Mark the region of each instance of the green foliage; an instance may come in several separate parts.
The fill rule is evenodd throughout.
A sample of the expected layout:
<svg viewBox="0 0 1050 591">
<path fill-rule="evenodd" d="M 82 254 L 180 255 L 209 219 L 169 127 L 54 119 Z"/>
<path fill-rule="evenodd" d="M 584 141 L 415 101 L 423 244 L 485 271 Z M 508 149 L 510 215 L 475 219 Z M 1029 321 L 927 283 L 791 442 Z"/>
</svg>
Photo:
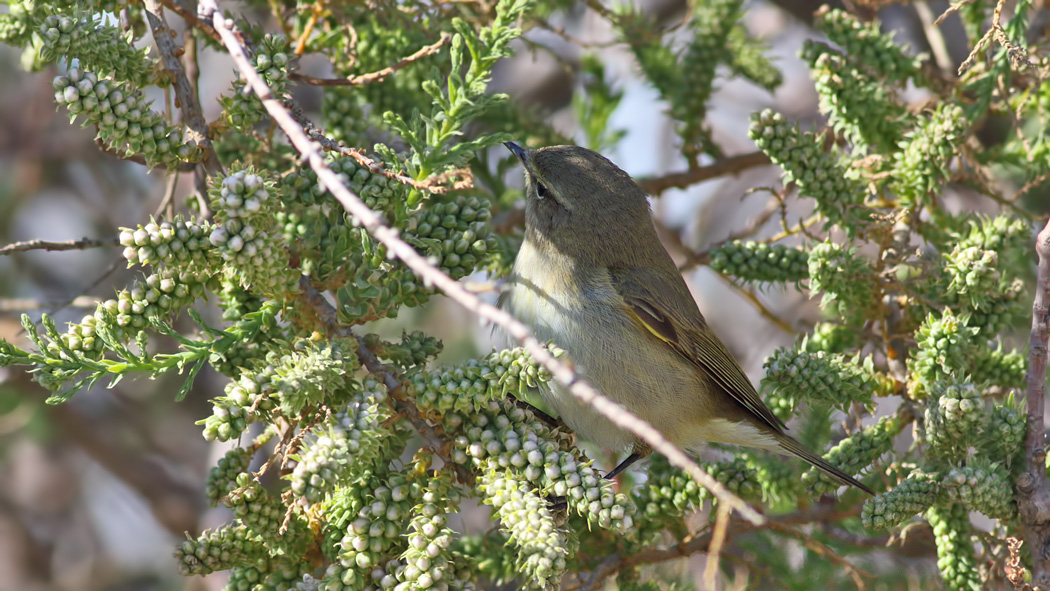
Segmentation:
<svg viewBox="0 0 1050 591">
<path fill-rule="evenodd" d="M 206 142 L 188 141 L 181 116 L 155 109 L 145 97 L 171 93 L 174 74 L 161 69 L 139 3 L 14 1 L 0 18 L 0 41 L 22 49 L 26 68 L 56 67 L 55 106 L 95 130 L 99 144 L 115 156 L 166 170 L 199 172 L 195 209 L 161 214 L 113 232 L 138 279 L 62 330 L 50 316 L 22 320 L 31 348 L 0 340 L 0 367 L 23 366 L 58 404 L 85 390 L 131 378 L 180 377 L 172 398 L 183 399 L 207 365 L 225 382 L 199 426 L 208 441 L 234 442 L 206 479 L 205 498 L 232 510 L 232 521 L 178 544 L 174 559 L 187 576 L 229 570 L 227 589 L 394 589 L 554 588 L 597 571 L 611 557 L 671 555 L 712 532 L 696 529 L 695 512 L 712 514 L 713 495 L 658 455 L 632 484 L 608 482 L 563 427 L 553 427 L 520 403 L 552 379 L 522 348 L 477 355 L 457 349 L 450 363 L 436 337 L 411 328 L 389 341 L 389 320 L 437 295 L 339 204 L 279 133 L 242 76 L 221 98 Z M 880 493 L 869 499 L 851 491 L 830 502 L 839 485 L 814 469 L 760 451 L 724 448 L 735 456 L 700 463 L 729 490 L 797 528 L 733 532 L 724 553 L 753 567 L 754 580 L 800 590 L 847 580 L 832 552 L 875 571 L 889 589 L 897 580 L 865 535 L 898 534 L 925 519 L 933 528 L 940 573 L 948 589 L 978 589 L 1003 559 L 988 549 L 1019 532 L 1012 484 L 1024 456 L 1025 412 L 1018 392 L 1024 385 L 1027 356 L 1016 335 L 1028 325 L 1034 228 L 1023 200 L 997 195 L 1002 187 L 1032 186 L 1047 170 L 1050 101 L 1038 44 L 1026 45 L 1028 3 L 1023 1 L 991 44 L 958 80 L 938 73 L 872 22 L 840 10 L 821 9 L 815 23 L 828 42 L 807 41 L 801 49 L 827 123 L 809 131 L 769 108 L 751 115 L 747 134 L 784 176 L 784 189 L 771 189 L 783 228 L 775 240 L 739 233 L 695 258 L 740 284 L 787 285 L 820 304 L 823 317 L 781 323 L 813 330 L 766 358 L 762 393 L 797 438 Z M 536 28 L 551 28 L 571 3 L 503 0 L 490 5 L 409 0 L 401 3 L 248 3 L 274 13 L 281 35 L 236 20 L 252 62 L 275 97 L 291 106 L 307 130 L 346 145 L 325 142 L 327 166 L 412 247 L 453 279 L 506 275 L 521 237 L 520 190 L 507 180 L 515 160 L 497 147 L 510 138 L 537 148 L 572 132 L 597 151 L 620 147 L 624 132 L 610 126 L 631 87 L 598 52 L 582 57 L 571 101 L 576 130 L 554 129 L 546 113 L 490 91 L 495 66 L 517 48 L 544 49 Z M 595 12 L 609 24 L 675 122 L 676 146 L 694 173 L 703 157 L 722 157 L 706 115 L 723 75 L 742 77 L 771 92 L 784 76 L 741 21 L 749 5 L 737 0 L 700 0 L 676 30 L 660 30 L 636 7 Z M 330 62 L 333 75 L 321 85 L 319 126 L 295 85 L 317 82 L 299 70 L 300 58 Z M 630 565 L 617 571 L 621 589 L 663 589 L 672 578 Z M 464 497 L 476 498 L 493 519 L 481 532 L 454 525 Z M 973 46 L 991 15 L 990 1 L 958 7 Z M 964 184 L 990 197 L 977 218 L 954 193 Z M 970 511 L 997 520 L 976 552 Z M 986 139 L 1004 116 L 1016 122 L 1007 141 Z M 199 25 L 188 29 L 200 45 L 225 52 Z M 903 101 L 917 87 L 927 99 L 920 109 Z M 212 154 L 220 165 L 204 182 L 203 165 Z M 333 302 L 335 323 L 311 295 Z"/>
</svg>

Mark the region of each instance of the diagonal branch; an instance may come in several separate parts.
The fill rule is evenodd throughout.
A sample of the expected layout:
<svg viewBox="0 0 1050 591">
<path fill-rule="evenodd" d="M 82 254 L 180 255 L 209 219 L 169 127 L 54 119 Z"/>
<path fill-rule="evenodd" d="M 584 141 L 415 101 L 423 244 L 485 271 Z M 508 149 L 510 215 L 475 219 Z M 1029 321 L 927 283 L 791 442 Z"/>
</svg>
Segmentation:
<svg viewBox="0 0 1050 591">
<path fill-rule="evenodd" d="M 1046 470 L 1046 435 L 1044 421 L 1048 343 L 1050 339 L 1050 221 L 1036 239 L 1036 252 L 1038 256 L 1036 292 L 1034 297 L 1032 326 L 1030 339 L 1028 369 L 1026 375 L 1027 429 L 1023 470 L 1017 479 L 1017 501 L 1025 532 L 1025 540 L 1032 558 L 1032 584 L 1034 588 L 1050 589 L 1050 485 Z"/>
<path fill-rule="evenodd" d="M 296 72 L 290 74 L 291 79 L 317 86 L 356 86 L 369 84 L 382 81 L 397 71 L 402 69 L 423 58 L 434 54 L 451 41 L 451 34 L 443 32 L 440 39 L 433 44 L 425 46 L 416 52 L 383 69 L 373 72 L 347 78 L 318 78 Z"/>
<path fill-rule="evenodd" d="M 389 256 L 398 258 L 426 282 L 480 317 L 501 327 L 515 339 L 573 395 L 607 418 L 617 426 L 639 437 L 665 456 L 671 464 L 682 469 L 720 501 L 737 511 L 752 523 L 760 524 L 764 522 L 763 516 L 713 478 L 654 427 L 603 395 L 579 376 L 572 368 L 556 359 L 532 334 L 529 328 L 505 311 L 486 303 L 436 267 L 401 238 L 397 230 L 383 225 L 381 217 L 362 202 L 326 164 L 320 146 L 309 138 L 282 103 L 275 98 L 265 82 L 251 64 L 233 29 L 233 22 L 222 15 L 214 0 L 201 0 L 202 13 L 211 19 L 235 63 L 276 123 L 288 137 L 293 146 L 312 167 L 320 181 L 352 216 L 388 249 Z"/>
<path fill-rule="evenodd" d="M 175 32 L 168 26 L 159 0 L 145 0 L 145 12 L 156 43 L 160 51 L 163 68 L 172 75 L 177 104 L 181 111 L 183 120 L 189 131 L 189 138 L 195 141 L 204 152 L 203 166 L 208 176 L 214 176 L 221 173 L 222 166 L 211 143 L 206 123 L 197 94 L 187 75 L 179 56 L 183 55 L 183 49 L 176 47 L 173 39 Z"/>
</svg>

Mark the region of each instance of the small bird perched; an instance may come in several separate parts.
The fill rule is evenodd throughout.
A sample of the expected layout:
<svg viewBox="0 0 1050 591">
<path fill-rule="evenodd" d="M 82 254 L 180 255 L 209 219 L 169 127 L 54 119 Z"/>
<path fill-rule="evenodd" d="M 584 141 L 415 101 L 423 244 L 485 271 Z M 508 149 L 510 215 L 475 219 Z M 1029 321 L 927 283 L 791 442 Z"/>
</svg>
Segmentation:
<svg viewBox="0 0 1050 591">
<path fill-rule="evenodd" d="M 515 262 L 509 288 L 500 303 L 531 328 L 539 340 L 549 340 L 565 350 L 578 369 L 599 391 L 649 423 L 682 449 L 695 449 L 706 441 L 754 447 L 799 457 L 842 484 L 855 486 L 873 495 L 871 490 L 785 433 L 785 425 L 768 408 L 729 351 L 707 325 L 676 266 L 658 239 L 645 194 L 627 173 L 596 152 L 578 146 L 556 146 L 528 151 L 509 141 L 505 145 L 523 162 L 526 182 L 526 236 Z M 611 478 L 652 451 L 649 445 L 614 424 L 556 384 L 542 394 L 568 427 L 581 436 L 611 450 L 631 447 L 631 454 L 606 476 Z"/>
</svg>

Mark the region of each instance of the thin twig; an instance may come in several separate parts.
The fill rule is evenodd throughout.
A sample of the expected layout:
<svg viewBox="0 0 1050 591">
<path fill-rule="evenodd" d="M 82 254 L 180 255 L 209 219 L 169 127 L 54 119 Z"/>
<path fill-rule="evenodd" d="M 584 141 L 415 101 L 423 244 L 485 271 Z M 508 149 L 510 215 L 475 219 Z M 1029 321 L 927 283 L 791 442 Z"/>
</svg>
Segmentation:
<svg viewBox="0 0 1050 591">
<path fill-rule="evenodd" d="M 423 181 L 419 181 L 385 168 L 375 161 L 368 157 L 359 149 L 348 147 L 340 142 L 327 137 L 317 129 L 313 122 L 308 119 L 296 103 L 290 101 L 283 106 L 288 109 L 296 123 L 300 125 L 308 137 L 320 144 L 324 150 L 338 153 L 352 158 L 361 165 L 369 169 L 372 174 L 380 175 L 415 188 L 437 194 L 442 194 L 452 189 L 469 188 L 469 183 L 464 183 L 462 179 L 457 179 L 451 187 L 441 186 L 437 183 L 449 178 L 447 174 L 436 178 Z"/>
<path fill-rule="evenodd" d="M 373 236 L 387 247 L 389 256 L 398 258 L 424 280 L 425 284 L 433 286 L 450 298 L 480 317 L 501 327 L 513 338 L 520 342 L 536 362 L 544 366 L 567 391 L 606 417 L 615 425 L 629 432 L 650 444 L 654 450 L 664 455 L 672 465 L 682 469 L 722 503 L 726 503 L 752 523 L 760 524 L 764 522 L 763 516 L 713 478 L 654 427 L 600 393 L 571 368 L 554 357 L 548 349 L 533 336 L 529 328 L 505 311 L 484 302 L 429 262 L 411 246 L 400 238 L 398 230 L 383 225 L 381 217 L 362 202 L 326 164 L 320 146 L 309 138 L 281 101 L 277 100 L 249 60 L 233 29 L 234 23 L 219 12 L 215 0 L 202 0 L 200 6 L 218 31 L 234 62 L 271 116 L 287 136 L 294 147 L 313 169 L 319 180 L 351 215 Z"/>
<path fill-rule="evenodd" d="M 95 308 L 99 302 L 97 298 L 86 296 L 78 296 L 71 301 L 46 301 L 30 298 L 0 298 L 0 313 L 19 312 L 46 309 L 58 306 L 64 307 L 81 308 L 85 309 L 90 308 Z"/>
<path fill-rule="evenodd" d="M 643 178 L 638 180 L 639 186 L 648 194 L 657 196 L 672 188 L 684 188 L 717 177 L 732 174 L 737 174 L 750 168 L 767 165 L 771 163 L 768 157 L 761 151 L 752 153 L 726 157 L 711 164 L 676 173 L 672 173 L 658 177 Z"/>
<path fill-rule="evenodd" d="M 715 525 L 712 534 L 711 542 L 708 547 L 708 554 L 703 575 L 705 589 L 716 590 L 716 577 L 718 570 L 719 561 L 722 549 L 727 536 L 727 531 L 729 515 L 728 507 L 719 504 L 717 508 Z"/>
<path fill-rule="evenodd" d="M 651 548 L 628 554 L 611 556 L 597 567 L 580 591 L 601 589 L 603 580 L 624 569 L 649 564 L 655 564 L 686 557 L 709 549 L 714 537 L 714 529 L 688 539 L 662 548 Z M 846 509 L 840 509 L 833 506 L 820 506 L 816 508 L 767 518 L 764 524 L 754 524 L 731 519 L 726 529 L 726 536 L 735 536 L 761 529 L 769 524 L 794 525 L 822 522 L 835 522 L 860 515 L 861 505 Z"/>
<path fill-rule="evenodd" d="M 82 250 L 93 248 L 115 246 L 119 245 L 119 240 L 115 237 L 96 239 L 86 237 L 79 240 L 74 240 L 57 242 L 37 239 L 12 243 L 0 248 L 0 255 L 9 255 L 14 253 L 34 250 L 57 251 Z"/>
<path fill-rule="evenodd" d="M 200 19 L 197 15 L 183 7 L 177 0 L 158 0 L 162 5 L 186 20 L 188 24 L 201 31 L 210 38 L 218 43 L 222 42 L 218 34 L 210 24 Z"/>
<path fill-rule="evenodd" d="M 1016 482 L 1018 507 L 1024 526 L 1025 538 L 1032 561 L 1032 584 L 1035 588 L 1050 589 L 1050 484 L 1046 471 L 1046 437 L 1044 418 L 1048 340 L 1050 340 L 1050 220 L 1036 239 L 1036 252 L 1038 256 L 1036 292 L 1034 297 L 1032 327 L 1030 337 L 1028 367 L 1026 375 L 1027 429 L 1023 469 Z"/>
<path fill-rule="evenodd" d="M 373 72 L 347 78 L 319 78 L 296 72 L 292 72 L 289 77 L 294 80 L 315 86 L 354 86 L 365 85 L 382 81 L 395 72 L 402 69 L 423 58 L 434 54 L 451 41 L 452 36 L 447 32 L 443 32 L 440 39 L 433 44 L 425 46 L 416 52 L 383 69 Z"/>
<path fill-rule="evenodd" d="M 927 2 L 915 2 L 913 6 L 923 27 L 924 32 L 932 52 L 938 68 L 945 72 L 952 72 L 953 66 L 944 36 L 938 26 L 940 21 L 934 23 L 933 13 Z"/>
<path fill-rule="evenodd" d="M 756 216 L 743 228 L 731 234 L 724 239 L 702 251 L 698 252 L 687 251 L 686 258 L 678 267 L 680 272 L 686 272 L 698 266 L 709 264 L 711 251 L 732 242 L 753 236 L 781 207 L 781 201 L 772 198 L 767 204 L 766 208 Z"/>
<path fill-rule="evenodd" d="M 222 175 L 223 168 L 212 145 L 199 100 L 180 60 L 183 50 L 175 46 L 174 37 L 175 33 L 167 24 L 160 0 L 144 0 L 146 16 L 161 56 L 161 64 L 172 78 L 176 99 L 176 105 L 181 111 L 182 121 L 187 128 L 187 137 L 198 145 L 205 155 L 202 164 L 208 176 Z M 201 212 L 202 217 L 208 218 L 210 213 L 206 209 Z"/>
</svg>

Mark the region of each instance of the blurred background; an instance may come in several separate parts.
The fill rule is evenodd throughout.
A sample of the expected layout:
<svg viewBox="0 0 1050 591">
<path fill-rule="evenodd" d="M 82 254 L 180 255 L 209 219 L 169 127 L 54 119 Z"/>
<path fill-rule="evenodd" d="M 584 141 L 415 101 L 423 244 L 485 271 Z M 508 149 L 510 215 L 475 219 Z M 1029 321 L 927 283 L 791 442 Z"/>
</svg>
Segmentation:
<svg viewBox="0 0 1050 591">
<path fill-rule="evenodd" d="M 0 369 L 0 589 L 150 590 L 155 589 L 219 589 L 224 582 L 222 574 L 190 578 L 178 577 L 171 551 L 185 531 L 198 532 L 229 519 L 220 509 L 208 509 L 203 498 L 204 478 L 226 447 L 205 442 L 196 421 L 210 414 L 209 398 L 221 393 L 226 379 L 205 370 L 184 402 L 174 403 L 179 378 L 123 382 L 109 389 L 101 385 L 61 406 L 44 406 L 45 392 L 24 373 Z M 100 151 L 90 129 L 81 129 L 55 108 L 51 80 L 58 70 L 27 74 L 19 50 L 0 48 L 0 246 L 27 240 L 71 241 L 87 237 L 108 242 L 102 247 L 53 252 L 37 250 L 0 255 L 0 337 L 24 345 L 19 315 L 51 313 L 61 326 L 92 312 L 96 303 L 132 281 L 114 239 L 120 227 L 144 223 L 168 193 L 180 198 L 194 190 L 192 174 L 167 176 Z M 585 143 L 572 104 L 585 83 L 579 69 L 584 50 L 600 58 L 612 87 L 624 94 L 609 126 L 625 135 L 606 155 L 638 179 L 686 169 L 666 107 L 637 74 L 631 52 L 615 43 L 607 22 L 582 4 L 551 16 L 547 27 L 533 29 L 516 43 L 517 55 L 499 66 L 492 90 L 509 93 L 516 109 L 535 109 L 566 137 Z M 742 80 L 718 79 L 706 122 L 728 157 L 756 152 L 746 133 L 749 114 L 769 106 L 804 125 L 820 122 L 813 83 L 797 54 L 804 39 L 818 36 L 810 27 L 813 12 L 823 3 L 810 0 L 751 1 L 746 4 L 745 26 L 771 46 L 770 55 L 786 75 L 775 95 Z M 771 290 L 748 297 L 702 266 L 686 274 L 703 313 L 757 383 L 763 359 L 775 348 L 792 342 L 818 317 L 817 305 L 793 290 Z M 769 197 L 761 188 L 780 188 L 780 171 L 773 166 L 760 166 L 681 189 L 668 189 L 652 205 L 670 252 L 679 260 L 759 221 Z M 959 65 L 968 53 L 959 24 L 950 17 L 930 39 L 933 20 L 948 7 L 948 2 L 893 4 L 876 0 L 855 0 L 852 7 L 881 21 L 915 52 L 928 52 L 939 65 Z M 445 341 L 444 360 L 454 362 L 502 345 L 487 326 L 440 297 L 370 329 L 390 335 L 415 326 Z M 236 77 L 227 56 L 201 51 L 201 95 L 208 120 L 219 115 L 218 98 Z M 671 28 L 688 17 L 688 6 L 679 0 L 634 0 L 661 26 Z M 952 187 L 951 206 L 979 211 L 990 204 L 962 187 Z M 321 89 L 299 85 L 292 92 L 319 122 Z M 269 31 L 270 14 L 251 5 L 223 4 Z M 928 551 L 903 566 L 914 574 L 915 587 L 936 560 Z M 474 509 L 456 527 L 486 527 L 488 509 Z M 755 237 L 771 236 L 781 228 L 775 216 L 756 226 Z M 327 75 L 323 63 L 305 56 L 300 66 L 305 73 Z M 156 105 L 169 104 L 172 98 L 152 88 Z M 809 212 L 787 211 L 788 222 L 796 222 Z M 185 24 L 171 14 L 168 21 L 181 33 Z M 511 169 L 507 182 L 520 183 L 520 170 Z M 595 454 L 608 467 L 613 459 Z M 1001 133 L 992 122 L 986 133 Z"/>
</svg>

